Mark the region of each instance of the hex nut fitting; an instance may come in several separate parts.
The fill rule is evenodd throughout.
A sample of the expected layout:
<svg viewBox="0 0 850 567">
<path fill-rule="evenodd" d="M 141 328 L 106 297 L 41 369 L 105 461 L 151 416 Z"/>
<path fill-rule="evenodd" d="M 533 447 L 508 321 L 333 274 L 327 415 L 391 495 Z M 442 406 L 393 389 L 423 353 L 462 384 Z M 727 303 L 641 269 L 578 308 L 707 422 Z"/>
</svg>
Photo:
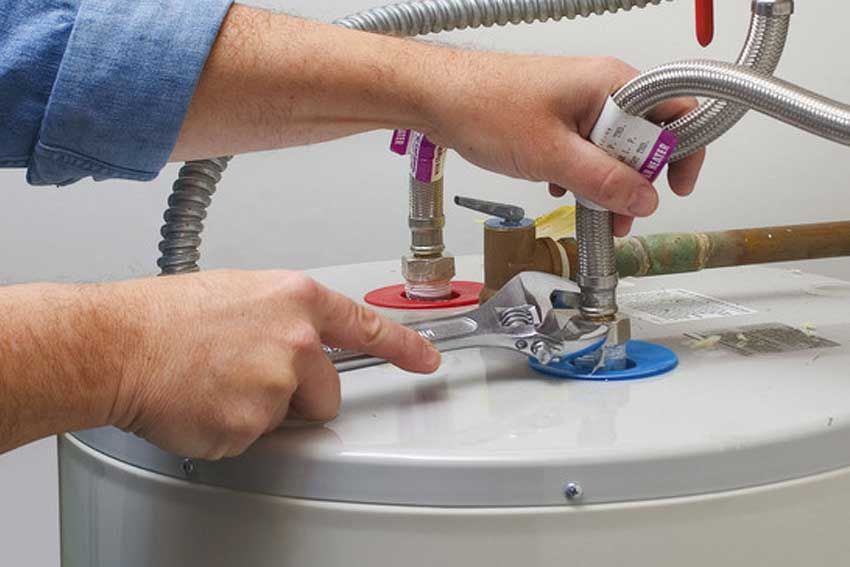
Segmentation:
<svg viewBox="0 0 850 567">
<path fill-rule="evenodd" d="M 753 0 L 751 9 L 753 14 L 770 17 L 789 16 L 793 14 L 795 9 L 794 0 Z"/>
<path fill-rule="evenodd" d="M 631 340 L 631 320 L 627 317 L 619 313 L 611 324 L 608 339 L 608 344 L 613 345 L 621 345 Z"/>
<path fill-rule="evenodd" d="M 409 255 L 402 257 L 402 272 L 404 279 L 408 282 L 419 284 L 433 282 L 448 281 L 454 278 L 455 274 L 455 262 L 454 257 L 449 256 L 420 257 Z"/>
</svg>

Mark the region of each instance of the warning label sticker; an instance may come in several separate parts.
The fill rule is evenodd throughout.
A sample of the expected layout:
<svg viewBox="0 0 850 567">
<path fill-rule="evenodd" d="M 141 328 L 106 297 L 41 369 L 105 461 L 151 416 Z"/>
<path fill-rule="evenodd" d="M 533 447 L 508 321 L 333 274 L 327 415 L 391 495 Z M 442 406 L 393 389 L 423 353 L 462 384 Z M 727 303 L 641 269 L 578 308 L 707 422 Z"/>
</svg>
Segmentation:
<svg viewBox="0 0 850 567">
<path fill-rule="evenodd" d="M 709 341 L 734 351 L 744 356 L 752 356 L 762 354 L 778 353 L 841 346 L 835 342 L 816 335 L 812 327 L 796 328 L 778 323 L 769 323 L 697 333 L 687 333 L 687 337 L 703 341 Z"/>
<path fill-rule="evenodd" d="M 631 293 L 622 295 L 617 299 L 621 309 L 637 318 L 661 325 L 753 314 L 755 310 L 725 301 L 683 289 L 668 289 Z"/>
</svg>

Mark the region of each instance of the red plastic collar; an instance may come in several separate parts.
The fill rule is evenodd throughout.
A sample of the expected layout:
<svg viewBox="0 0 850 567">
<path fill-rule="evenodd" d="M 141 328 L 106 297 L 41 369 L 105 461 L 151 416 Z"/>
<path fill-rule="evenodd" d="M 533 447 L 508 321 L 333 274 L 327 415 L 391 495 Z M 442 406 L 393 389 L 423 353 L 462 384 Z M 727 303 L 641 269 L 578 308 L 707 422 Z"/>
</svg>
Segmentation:
<svg viewBox="0 0 850 567">
<path fill-rule="evenodd" d="M 364 298 L 368 304 L 378 307 L 398 309 L 420 310 L 427 309 L 440 309 L 476 305 L 479 301 L 479 296 L 483 288 L 483 283 L 464 281 L 453 281 L 452 286 L 453 295 L 449 299 L 429 301 L 413 300 L 406 297 L 404 284 L 390 286 L 370 291 Z"/>
</svg>

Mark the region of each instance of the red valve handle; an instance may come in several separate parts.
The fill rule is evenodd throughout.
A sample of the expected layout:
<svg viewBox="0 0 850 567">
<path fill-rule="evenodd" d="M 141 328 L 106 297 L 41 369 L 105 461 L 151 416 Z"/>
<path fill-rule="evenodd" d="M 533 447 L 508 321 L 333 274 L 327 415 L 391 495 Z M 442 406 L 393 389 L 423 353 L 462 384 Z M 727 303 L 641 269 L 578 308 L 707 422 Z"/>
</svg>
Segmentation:
<svg viewBox="0 0 850 567">
<path fill-rule="evenodd" d="M 702 47 L 706 47 L 712 42 L 714 34 L 714 13 L 713 0 L 695 0 L 696 22 L 696 32 L 698 41 Z"/>
</svg>

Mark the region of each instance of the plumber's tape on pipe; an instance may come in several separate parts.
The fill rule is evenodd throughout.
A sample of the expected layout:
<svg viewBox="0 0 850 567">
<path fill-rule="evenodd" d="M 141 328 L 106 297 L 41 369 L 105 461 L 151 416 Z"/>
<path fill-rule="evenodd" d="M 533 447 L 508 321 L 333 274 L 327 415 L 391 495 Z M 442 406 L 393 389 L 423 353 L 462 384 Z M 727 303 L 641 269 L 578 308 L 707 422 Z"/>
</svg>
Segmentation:
<svg viewBox="0 0 850 567">
<path fill-rule="evenodd" d="M 677 138 L 674 134 L 643 118 L 631 115 L 625 112 L 609 97 L 597 122 L 590 134 L 590 141 L 620 161 L 630 166 L 651 182 L 655 181 L 669 161 L 677 145 Z M 578 196 L 577 201 L 586 207 L 596 210 L 606 210 L 598 205 Z"/>
</svg>

